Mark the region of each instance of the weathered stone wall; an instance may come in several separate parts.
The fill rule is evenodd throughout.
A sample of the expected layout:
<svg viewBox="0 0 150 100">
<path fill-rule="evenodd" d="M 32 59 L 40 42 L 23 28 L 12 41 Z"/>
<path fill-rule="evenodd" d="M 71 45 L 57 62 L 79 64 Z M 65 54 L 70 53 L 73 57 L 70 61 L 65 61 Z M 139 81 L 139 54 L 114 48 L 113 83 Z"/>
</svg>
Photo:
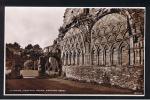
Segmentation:
<svg viewBox="0 0 150 100">
<path fill-rule="evenodd" d="M 64 27 L 72 22 L 73 18 L 74 17 L 81 14 L 82 12 L 83 14 L 83 9 L 77 8 L 67 8 L 64 15 L 64 18 L 63 23 L 64 21 L 63 25 Z"/>
<path fill-rule="evenodd" d="M 96 82 L 100 84 L 108 84 L 118 86 L 125 88 L 133 89 L 134 90 L 143 89 L 143 83 L 141 86 L 141 82 L 143 82 L 143 78 L 142 73 L 143 75 L 143 69 L 142 67 L 138 68 L 133 67 L 129 68 L 120 66 L 118 67 L 110 66 L 112 67 L 106 67 L 100 66 L 102 67 L 96 66 L 66 66 L 64 68 L 63 66 L 63 71 L 65 71 L 68 78 L 74 78 L 72 79 L 82 80 L 88 82 Z"/>
</svg>

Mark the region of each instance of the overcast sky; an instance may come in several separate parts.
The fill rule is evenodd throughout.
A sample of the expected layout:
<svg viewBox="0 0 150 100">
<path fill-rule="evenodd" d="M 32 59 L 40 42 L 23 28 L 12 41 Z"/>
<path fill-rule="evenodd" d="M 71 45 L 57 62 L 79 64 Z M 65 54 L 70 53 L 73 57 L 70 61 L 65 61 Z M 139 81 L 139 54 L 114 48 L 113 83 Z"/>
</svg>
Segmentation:
<svg viewBox="0 0 150 100">
<path fill-rule="evenodd" d="M 53 40 L 57 38 L 59 32 L 58 31 L 59 27 L 63 24 L 63 16 L 66 8 L 62 8 L 46 7 L 6 7 L 5 10 L 5 39 L 6 43 L 12 43 L 17 42 L 23 47 L 30 43 L 34 45 L 35 44 L 39 44 L 42 48 L 46 46 L 52 45 L 53 41 Z"/>
</svg>

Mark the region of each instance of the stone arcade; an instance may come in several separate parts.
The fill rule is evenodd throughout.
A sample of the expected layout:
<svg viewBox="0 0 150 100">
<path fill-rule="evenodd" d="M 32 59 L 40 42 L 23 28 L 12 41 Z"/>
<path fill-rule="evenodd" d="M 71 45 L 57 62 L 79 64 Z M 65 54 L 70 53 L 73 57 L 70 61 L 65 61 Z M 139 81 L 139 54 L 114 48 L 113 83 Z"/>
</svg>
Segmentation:
<svg viewBox="0 0 150 100">
<path fill-rule="evenodd" d="M 61 48 L 62 68 L 63 72 L 66 76 L 66 77 L 75 79 L 80 80 L 84 80 L 88 82 L 95 81 L 93 82 L 115 85 L 125 88 L 129 88 L 134 90 L 143 89 L 144 87 L 144 9 L 125 9 L 121 8 L 117 9 L 113 8 L 109 9 L 103 8 L 69 8 L 65 10 L 64 18 L 64 22 L 62 27 L 61 27 L 63 31 L 58 35 L 63 35 L 60 44 Z"/>
</svg>

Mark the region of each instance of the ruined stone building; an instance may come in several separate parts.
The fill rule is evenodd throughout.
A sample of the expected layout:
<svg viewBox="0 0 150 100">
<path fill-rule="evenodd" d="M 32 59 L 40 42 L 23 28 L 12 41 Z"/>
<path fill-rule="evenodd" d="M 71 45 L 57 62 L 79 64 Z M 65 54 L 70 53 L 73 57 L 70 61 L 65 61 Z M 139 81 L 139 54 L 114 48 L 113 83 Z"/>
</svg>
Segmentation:
<svg viewBox="0 0 150 100">
<path fill-rule="evenodd" d="M 47 60 L 46 58 L 45 69 L 48 73 L 51 71 L 58 72 L 58 65 L 59 67 L 58 62 L 56 58 L 57 57 L 52 56 L 48 56 L 48 58 Z M 54 46 L 56 45 L 51 45 L 53 46 L 49 46 L 45 47 L 43 51 L 44 51 L 44 54 L 46 54 L 50 52 L 53 52 L 53 55 L 55 51 L 56 53 L 56 51 Z"/>
<path fill-rule="evenodd" d="M 120 86 L 120 87 L 133 89 L 135 90 L 144 88 L 144 9 L 138 9 L 108 8 L 69 8 L 65 10 L 64 18 L 64 22 L 61 28 L 59 36 L 60 40 L 61 53 L 62 65 L 62 70 L 66 77 L 75 79 L 80 80 L 84 80 L 88 82 L 94 82 Z"/>
</svg>

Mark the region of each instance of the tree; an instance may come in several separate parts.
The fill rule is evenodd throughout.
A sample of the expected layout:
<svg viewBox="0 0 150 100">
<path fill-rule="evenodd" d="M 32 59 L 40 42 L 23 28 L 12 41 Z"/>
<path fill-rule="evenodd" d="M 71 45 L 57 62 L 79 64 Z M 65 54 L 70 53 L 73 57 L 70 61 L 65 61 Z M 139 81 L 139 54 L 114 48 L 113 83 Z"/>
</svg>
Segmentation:
<svg viewBox="0 0 150 100">
<path fill-rule="evenodd" d="M 13 45 L 15 49 L 20 49 L 20 47 L 19 43 L 15 42 L 14 43 Z"/>
<path fill-rule="evenodd" d="M 25 50 L 29 50 L 33 49 L 33 48 L 32 44 L 28 44 L 25 48 Z"/>
<path fill-rule="evenodd" d="M 6 42 L 6 47 L 7 47 L 14 50 L 20 50 L 21 45 L 20 47 L 19 43 L 15 42 L 12 44 L 13 43 L 9 43 L 7 44 Z"/>
<path fill-rule="evenodd" d="M 37 44 L 33 46 L 33 48 L 35 51 L 39 51 L 43 49 Z"/>
<path fill-rule="evenodd" d="M 42 54 L 42 49 L 39 45 L 39 44 L 34 45 L 30 44 L 29 44 L 25 47 L 24 54 L 28 60 L 29 59 L 30 59 L 34 61 L 39 59 L 39 58 Z"/>
</svg>

